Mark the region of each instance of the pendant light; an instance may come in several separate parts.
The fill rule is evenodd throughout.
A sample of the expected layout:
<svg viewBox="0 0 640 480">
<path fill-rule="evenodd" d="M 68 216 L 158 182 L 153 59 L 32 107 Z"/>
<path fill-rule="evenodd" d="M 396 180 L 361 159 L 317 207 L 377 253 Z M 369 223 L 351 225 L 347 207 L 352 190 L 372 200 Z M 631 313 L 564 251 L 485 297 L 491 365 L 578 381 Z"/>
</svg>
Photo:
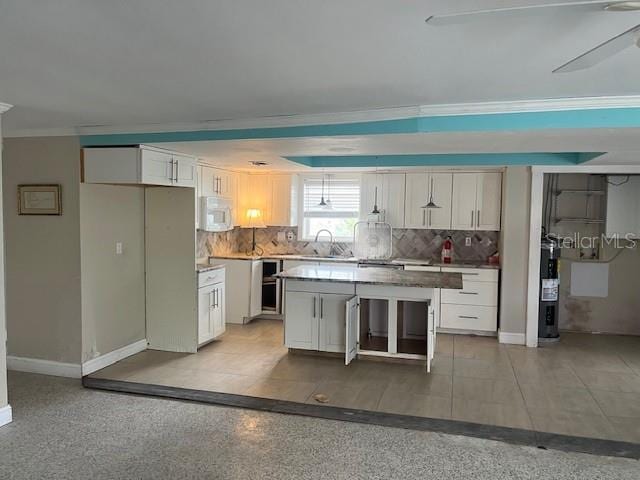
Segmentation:
<svg viewBox="0 0 640 480">
<path fill-rule="evenodd" d="M 380 214 L 380 212 L 378 208 L 377 201 L 378 192 L 378 188 L 376 185 L 374 193 L 374 204 L 373 209 L 371 212 L 371 214 Z"/>
<path fill-rule="evenodd" d="M 326 204 L 325 208 L 328 209 L 332 209 L 332 204 L 330 199 L 331 191 L 331 174 L 327 175 L 327 197 L 325 203 Z"/>
<path fill-rule="evenodd" d="M 433 197 L 433 178 L 431 178 L 430 190 L 430 194 L 428 203 L 422 206 L 421 208 L 428 209 L 435 209 L 442 208 L 434 202 Z"/>
<path fill-rule="evenodd" d="M 319 207 L 326 208 L 327 206 L 327 204 L 324 197 L 324 190 L 325 180 L 325 176 L 323 173 L 322 180 L 321 195 L 321 199 L 318 205 Z"/>
<path fill-rule="evenodd" d="M 377 184 L 378 174 L 378 169 L 377 165 L 375 171 L 376 181 L 376 185 L 374 191 L 374 202 L 373 209 L 371 212 L 371 214 L 377 215 L 381 213 L 378 207 L 378 188 Z"/>
</svg>

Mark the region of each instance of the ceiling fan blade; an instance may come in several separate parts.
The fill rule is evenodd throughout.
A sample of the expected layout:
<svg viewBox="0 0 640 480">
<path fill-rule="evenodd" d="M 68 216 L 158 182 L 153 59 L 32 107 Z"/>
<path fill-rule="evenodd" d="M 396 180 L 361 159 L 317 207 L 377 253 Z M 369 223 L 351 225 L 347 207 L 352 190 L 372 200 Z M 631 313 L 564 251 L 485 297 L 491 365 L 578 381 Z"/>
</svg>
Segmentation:
<svg viewBox="0 0 640 480">
<path fill-rule="evenodd" d="M 564 73 L 576 71 L 591 67 L 601 62 L 627 48 L 637 43 L 640 36 L 640 23 L 630 29 L 604 42 L 553 70 L 553 73 Z"/>
<path fill-rule="evenodd" d="M 586 12 L 603 10 L 603 6 L 606 6 L 616 2 L 613 0 L 588 0 L 586 1 L 553 3 L 553 4 L 532 5 L 517 7 L 511 7 L 483 10 L 472 11 L 453 14 L 433 15 L 427 18 L 425 22 L 430 25 L 450 25 L 463 23 L 492 16 L 499 16 L 503 17 L 511 15 L 520 15 L 539 12 L 543 10 L 547 13 L 547 11 L 555 9 L 567 9 L 571 8 L 573 12 L 582 11 Z"/>
</svg>

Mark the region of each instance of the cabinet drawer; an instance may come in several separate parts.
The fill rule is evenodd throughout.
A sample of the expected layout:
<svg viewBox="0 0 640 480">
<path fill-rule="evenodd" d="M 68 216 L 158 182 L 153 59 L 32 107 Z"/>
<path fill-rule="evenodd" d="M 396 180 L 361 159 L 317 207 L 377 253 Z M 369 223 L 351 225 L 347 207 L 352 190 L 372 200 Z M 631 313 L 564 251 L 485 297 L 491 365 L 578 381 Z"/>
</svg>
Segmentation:
<svg viewBox="0 0 640 480">
<path fill-rule="evenodd" d="M 487 306 L 454 305 L 450 304 L 441 304 L 441 320 L 440 327 L 445 328 L 481 331 L 491 331 L 493 332 L 497 330 L 497 307 Z"/>
<path fill-rule="evenodd" d="M 489 306 L 497 306 L 498 288 L 498 284 L 494 282 L 463 281 L 463 289 L 459 290 L 447 289 L 441 289 L 441 302 L 449 304 Z"/>
<path fill-rule="evenodd" d="M 442 272 L 457 272 L 462 273 L 463 281 L 464 284 L 469 281 L 478 282 L 498 282 L 499 269 L 483 268 L 448 267 L 441 267 Z"/>
<path fill-rule="evenodd" d="M 218 269 L 199 273 L 198 276 L 198 287 L 200 288 L 217 283 L 224 282 L 225 278 L 225 271 L 223 267 L 222 269 Z"/>
</svg>

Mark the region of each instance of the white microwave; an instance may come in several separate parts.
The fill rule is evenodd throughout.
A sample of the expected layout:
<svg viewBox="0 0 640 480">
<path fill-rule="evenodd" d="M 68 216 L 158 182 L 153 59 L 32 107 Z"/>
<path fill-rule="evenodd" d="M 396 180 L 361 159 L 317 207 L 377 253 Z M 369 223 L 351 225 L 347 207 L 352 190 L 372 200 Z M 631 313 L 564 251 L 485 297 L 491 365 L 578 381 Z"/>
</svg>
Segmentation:
<svg viewBox="0 0 640 480">
<path fill-rule="evenodd" d="M 219 197 L 209 196 L 201 196 L 200 215 L 200 229 L 205 231 L 216 232 L 227 231 L 233 228 L 232 216 L 230 203 L 225 199 Z"/>
</svg>

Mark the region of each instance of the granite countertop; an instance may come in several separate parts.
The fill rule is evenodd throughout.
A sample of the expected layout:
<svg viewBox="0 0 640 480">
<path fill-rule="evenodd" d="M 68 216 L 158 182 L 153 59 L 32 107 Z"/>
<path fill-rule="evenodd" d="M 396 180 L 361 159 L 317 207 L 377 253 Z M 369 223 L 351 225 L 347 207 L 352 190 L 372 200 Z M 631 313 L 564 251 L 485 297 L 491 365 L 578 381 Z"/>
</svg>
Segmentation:
<svg viewBox="0 0 640 480">
<path fill-rule="evenodd" d="M 237 252 L 232 253 L 212 256 L 211 258 L 222 259 L 257 260 L 266 259 L 300 260 L 301 261 L 314 261 L 344 263 L 359 263 L 358 259 L 354 257 L 329 257 L 295 254 L 268 254 L 260 256 L 256 255 L 249 256 L 243 253 Z M 480 261 L 464 262 L 456 262 L 448 264 L 422 259 L 396 258 L 388 261 L 388 263 L 399 265 L 431 266 L 440 267 L 473 268 L 500 269 L 500 265 Z"/>
<path fill-rule="evenodd" d="M 462 273 L 450 273 L 396 270 L 397 269 L 371 267 L 366 269 L 353 266 L 310 266 L 299 266 L 282 272 L 273 276 L 280 278 L 311 281 L 395 286 L 408 287 L 456 289 L 462 289 Z"/>
<path fill-rule="evenodd" d="M 196 269 L 197 273 L 201 273 L 214 270 L 220 269 L 224 269 L 226 265 L 212 265 L 200 263 L 199 263 L 197 264 L 196 265 Z"/>
<path fill-rule="evenodd" d="M 275 259 L 290 260 L 315 261 L 345 263 L 356 263 L 359 261 L 354 257 L 329 257 L 295 254 L 276 254 L 254 255 L 249 255 L 239 252 L 234 252 L 226 254 L 212 256 L 211 258 L 220 259 L 247 260 Z"/>
<path fill-rule="evenodd" d="M 466 268 L 500 269 L 500 265 L 491 263 L 478 261 L 460 262 L 448 263 L 436 262 L 432 262 L 428 260 L 402 258 L 398 258 L 391 261 L 392 264 L 405 265 L 426 266 L 443 267 Z"/>
</svg>

